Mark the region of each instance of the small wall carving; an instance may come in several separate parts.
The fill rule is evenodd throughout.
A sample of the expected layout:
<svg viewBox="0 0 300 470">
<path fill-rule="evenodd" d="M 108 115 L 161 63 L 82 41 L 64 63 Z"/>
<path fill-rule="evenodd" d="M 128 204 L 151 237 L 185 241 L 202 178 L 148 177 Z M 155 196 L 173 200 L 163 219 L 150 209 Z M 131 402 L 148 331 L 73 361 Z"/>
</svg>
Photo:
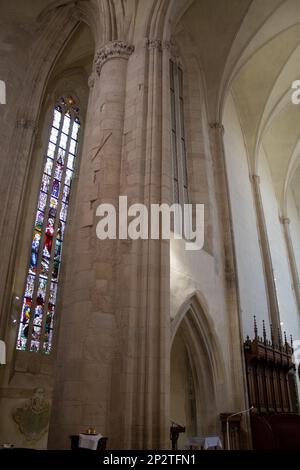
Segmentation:
<svg viewBox="0 0 300 470">
<path fill-rule="evenodd" d="M 32 440 L 36 441 L 40 439 L 47 430 L 49 421 L 50 411 L 50 403 L 45 397 L 45 391 L 41 388 L 37 388 L 32 395 L 31 399 L 27 400 L 23 406 L 16 409 L 13 413 L 13 418 L 19 428 L 20 432 L 24 435 L 27 440 Z"/>
</svg>

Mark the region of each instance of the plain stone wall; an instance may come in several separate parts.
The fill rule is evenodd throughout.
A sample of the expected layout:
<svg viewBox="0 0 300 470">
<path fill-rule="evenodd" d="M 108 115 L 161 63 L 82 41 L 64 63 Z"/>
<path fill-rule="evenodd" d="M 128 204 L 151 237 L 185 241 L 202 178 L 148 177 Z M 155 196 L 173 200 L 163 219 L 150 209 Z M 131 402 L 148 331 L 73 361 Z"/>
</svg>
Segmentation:
<svg viewBox="0 0 300 470">
<path fill-rule="evenodd" d="M 257 224 L 247 158 L 241 129 L 231 93 L 227 99 L 224 114 L 224 143 L 229 182 L 230 197 L 232 208 L 235 245 L 237 264 L 241 314 L 244 336 L 248 335 L 253 338 L 253 314 L 257 317 L 258 325 L 264 319 L 268 325 L 268 307 L 261 254 L 257 228 Z"/>
<path fill-rule="evenodd" d="M 19 105 L 25 100 L 24 79 L 29 68 L 29 58 L 34 40 L 35 27 L 30 19 L 21 23 L 11 23 L 1 24 L 1 47 L 0 78 L 6 82 L 6 105 L 0 106 L 0 198 L 1 202 L 0 207 L 1 260 L 0 273 L 0 310 L 6 299 L 12 297 L 11 285 L 7 283 L 7 270 L 12 252 L 12 242 L 16 234 L 19 206 L 24 200 L 22 194 L 24 173 L 26 175 L 26 154 L 19 149 L 13 153 L 10 150 L 13 139 L 23 128 L 26 133 L 26 126 L 33 127 L 33 123 L 26 122 L 29 116 L 18 114 Z M 18 303 L 12 313 L 6 309 L 0 312 L 0 338 L 7 342 L 7 366 L 0 366 L 0 443 L 9 442 L 24 447 L 32 447 L 33 443 L 26 440 L 12 419 L 12 414 L 16 407 L 22 405 L 27 396 L 30 396 L 33 384 L 13 372 L 13 359 L 12 355 L 14 351 L 16 327 L 12 322 L 11 314 L 16 316 L 19 321 L 20 307 Z M 47 434 L 35 444 L 37 448 L 46 448 Z M 15 197 L 10 199 L 12 189 Z M 12 381 L 9 387 L 9 374 Z M 7 325 L 8 331 L 4 330 Z M 6 19 L 2 17 L 2 22 Z M 24 140 L 24 149 L 26 144 Z"/>
<path fill-rule="evenodd" d="M 300 242 L 299 244 L 300 236 L 300 215 L 297 209 L 293 193 L 289 190 L 287 198 L 288 198 L 288 207 L 287 212 L 290 219 L 290 230 L 294 253 L 298 272 L 298 276 L 300 272 Z"/>
<path fill-rule="evenodd" d="M 264 154 L 262 149 L 259 164 L 259 173 L 261 177 L 261 191 L 264 210 L 272 260 L 280 314 L 280 321 L 283 322 L 282 330 L 287 332 L 288 338 L 291 333 L 295 337 L 300 338 L 299 334 L 300 332 L 299 318 L 293 288 L 287 250 L 282 225 L 279 218 L 279 209 L 272 182 L 271 175 L 266 155 Z"/>
</svg>

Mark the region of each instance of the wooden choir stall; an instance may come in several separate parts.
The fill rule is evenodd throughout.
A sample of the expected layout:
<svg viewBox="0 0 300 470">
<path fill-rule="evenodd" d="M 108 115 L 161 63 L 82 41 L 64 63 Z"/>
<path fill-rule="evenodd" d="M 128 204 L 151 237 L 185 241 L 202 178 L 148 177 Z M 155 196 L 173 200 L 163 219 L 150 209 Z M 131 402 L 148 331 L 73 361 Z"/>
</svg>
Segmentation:
<svg viewBox="0 0 300 470">
<path fill-rule="evenodd" d="M 274 332 L 270 325 L 270 339 L 268 339 L 264 322 L 263 321 L 262 336 L 259 336 L 256 320 L 254 316 L 254 339 L 247 338 L 244 344 L 245 362 L 246 362 L 249 405 L 254 407 L 254 412 L 251 413 L 251 421 L 253 449 L 275 449 L 279 450 L 288 449 L 295 449 L 300 450 L 300 423 L 299 406 L 296 382 L 296 369 L 293 360 L 293 342 L 291 337 L 289 344 L 285 332 L 282 337 L 281 330 Z"/>
</svg>

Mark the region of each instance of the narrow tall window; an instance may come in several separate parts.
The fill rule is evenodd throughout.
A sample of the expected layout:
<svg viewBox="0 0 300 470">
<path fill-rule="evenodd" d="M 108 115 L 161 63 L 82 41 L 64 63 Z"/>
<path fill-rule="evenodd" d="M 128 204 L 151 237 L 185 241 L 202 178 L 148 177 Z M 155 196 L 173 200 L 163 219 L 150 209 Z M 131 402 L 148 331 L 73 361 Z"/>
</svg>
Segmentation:
<svg viewBox="0 0 300 470">
<path fill-rule="evenodd" d="M 44 161 L 43 171 L 37 205 L 31 248 L 31 253 L 22 302 L 22 309 L 17 341 L 17 349 L 49 354 L 51 350 L 54 324 L 55 320 L 58 285 L 65 228 L 68 210 L 70 193 L 78 148 L 78 139 L 80 127 L 79 109 L 71 96 L 60 98 L 54 109 L 47 150 Z"/>
<path fill-rule="evenodd" d="M 173 178 L 173 202 L 183 204 L 188 203 L 188 180 L 187 173 L 186 148 L 184 122 L 184 111 L 183 88 L 183 76 L 182 69 L 170 59 L 170 85 L 171 107 L 171 148 L 172 156 Z"/>
</svg>

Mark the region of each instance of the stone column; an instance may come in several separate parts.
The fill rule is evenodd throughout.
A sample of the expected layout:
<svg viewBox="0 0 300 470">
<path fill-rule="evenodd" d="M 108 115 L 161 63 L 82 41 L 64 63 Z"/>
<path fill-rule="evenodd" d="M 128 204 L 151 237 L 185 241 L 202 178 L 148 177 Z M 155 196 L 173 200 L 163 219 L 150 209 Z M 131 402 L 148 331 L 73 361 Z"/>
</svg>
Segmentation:
<svg viewBox="0 0 300 470">
<path fill-rule="evenodd" d="M 229 375 L 232 385 L 231 389 L 232 391 L 231 396 L 227 398 L 229 404 L 231 402 L 233 407 L 237 409 L 243 409 L 247 408 L 248 398 L 245 364 L 243 358 L 243 333 L 241 324 L 240 305 L 235 248 L 231 207 L 228 178 L 226 166 L 224 144 L 224 128 L 222 123 L 215 122 L 210 124 L 210 139 L 214 170 L 216 199 L 218 214 L 218 222 L 220 225 L 220 246 L 223 257 L 221 261 L 224 268 L 224 285 L 226 294 L 229 335 L 230 339 L 231 370 Z M 242 448 L 251 448 L 251 429 L 249 416 L 245 416 Z"/>
<path fill-rule="evenodd" d="M 111 426 L 110 431 L 114 441 L 113 446 L 121 448 L 142 449 L 161 449 L 170 447 L 169 432 L 169 357 L 170 313 L 169 309 L 170 291 L 169 256 L 169 240 L 119 240 L 118 268 L 119 304 L 117 314 L 119 329 L 118 336 L 121 347 L 116 354 L 114 359 L 111 395 Z M 163 73 L 161 41 L 155 40 L 138 44 L 128 66 L 128 74 L 124 131 L 124 140 L 121 171 L 121 193 L 128 196 L 128 204 L 143 203 L 150 210 L 150 204 L 164 202 L 163 175 L 164 160 L 169 159 L 169 155 L 163 151 L 162 124 L 162 111 L 163 107 L 162 90 Z"/>
<path fill-rule="evenodd" d="M 290 231 L 290 219 L 287 217 L 280 217 L 280 221 L 283 227 L 284 234 L 286 243 L 290 268 L 292 277 L 293 285 L 298 311 L 300 315 L 300 287 L 299 276 L 295 256 L 294 251 L 293 244 Z"/>
<path fill-rule="evenodd" d="M 61 301 L 58 353 L 58 365 L 52 411 L 49 442 L 51 448 L 69 448 L 69 434 L 76 434 L 92 426 L 103 435 L 109 435 L 112 366 L 115 352 L 118 348 L 118 332 L 122 325 L 116 323 L 116 312 L 120 293 L 116 287 L 117 271 L 118 241 L 109 239 L 101 241 L 96 238 L 96 226 L 99 220 L 96 216 L 96 209 L 101 202 L 113 203 L 118 213 L 118 199 L 120 191 L 120 172 L 121 164 L 127 61 L 134 48 L 121 40 L 109 43 L 96 53 L 93 73 L 89 80 L 91 91 L 89 100 L 75 209 L 67 234 L 69 250 L 65 259 L 66 272 L 62 303 Z"/>
<path fill-rule="evenodd" d="M 262 202 L 260 187 L 260 177 L 257 175 L 252 175 L 251 179 L 252 183 L 254 198 L 257 220 L 260 241 L 261 251 L 264 269 L 266 285 L 270 320 L 273 326 L 273 331 L 277 331 L 280 326 L 280 318 L 278 301 L 274 276 L 273 266 L 268 237 L 263 205 Z"/>
<path fill-rule="evenodd" d="M 169 447 L 169 395 L 170 321 L 169 302 L 170 298 L 169 245 L 168 240 L 97 240 L 96 235 L 96 208 L 102 202 L 113 203 L 118 214 L 118 195 L 128 195 L 128 205 L 134 202 L 143 203 L 149 208 L 151 203 L 165 202 L 166 181 L 170 177 L 163 172 L 170 154 L 163 151 L 162 98 L 163 74 L 161 45 L 147 42 L 141 44 L 126 64 L 133 47 L 119 41 L 107 45 L 96 55 L 95 69 L 89 81 L 91 89 L 74 218 L 69 232 L 72 250 L 66 262 L 67 269 L 59 334 L 58 365 L 50 433 L 50 448 L 68 448 L 68 436 L 79 432 L 91 426 L 108 437 L 109 448 L 156 449 Z"/>
</svg>

